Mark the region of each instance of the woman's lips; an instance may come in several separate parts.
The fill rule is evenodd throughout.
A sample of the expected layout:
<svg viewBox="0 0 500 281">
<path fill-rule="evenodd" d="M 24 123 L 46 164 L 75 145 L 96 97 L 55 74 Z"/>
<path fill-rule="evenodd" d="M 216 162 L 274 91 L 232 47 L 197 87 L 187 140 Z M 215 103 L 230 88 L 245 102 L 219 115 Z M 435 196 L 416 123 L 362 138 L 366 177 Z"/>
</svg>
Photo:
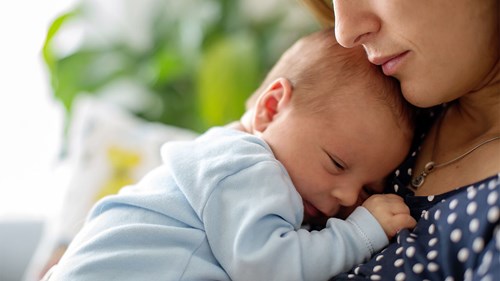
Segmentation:
<svg viewBox="0 0 500 281">
<path fill-rule="evenodd" d="M 377 57 L 369 60 L 374 64 L 383 66 L 382 67 L 383 73 L 388 76 L 390 76 L 394 75 L 397 71 L 402 62 L 409 52 L 410 51 L 406 51 L 399 54 L 390 56 L 382 57 Z"/>
</svg>

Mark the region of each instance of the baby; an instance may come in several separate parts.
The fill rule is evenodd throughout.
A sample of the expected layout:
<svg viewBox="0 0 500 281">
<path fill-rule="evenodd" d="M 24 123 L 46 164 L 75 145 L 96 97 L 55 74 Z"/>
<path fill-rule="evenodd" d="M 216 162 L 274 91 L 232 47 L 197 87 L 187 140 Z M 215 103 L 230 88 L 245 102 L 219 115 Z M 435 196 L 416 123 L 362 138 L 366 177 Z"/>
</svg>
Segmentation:
<svg viewBox="0 0 500 281">
<path fill-rule="evenodd" d="M 345 49 L 337 44 L 330 29 L 310 35 L 298 41 L 280 59 L 250 101 L 250 109 L 238 125 L 213 128 L 193 141 L 166 143 L 162 150 L 164 165 L 153 171 L 135 186 L 124 188 L 119 194 L 105 198 L 94 207 L 86 224 L 72 243 L 58 265 L 51 272 L 51 280 L 325 280 L 363 261 L 386 245 L 399 229 L 413 227 L 415 223 L 402 199 L 395 195 L 382 195 L 384 179 L 404 158 L 409 148 L 413 130 L 411 112 L 402 99 L 398 85 L 366 60 L 362 49 Z M 305 223 L 313 223 L 326 222 L 320 231 L 310 231 L 300 227 Z"/>
</svg>

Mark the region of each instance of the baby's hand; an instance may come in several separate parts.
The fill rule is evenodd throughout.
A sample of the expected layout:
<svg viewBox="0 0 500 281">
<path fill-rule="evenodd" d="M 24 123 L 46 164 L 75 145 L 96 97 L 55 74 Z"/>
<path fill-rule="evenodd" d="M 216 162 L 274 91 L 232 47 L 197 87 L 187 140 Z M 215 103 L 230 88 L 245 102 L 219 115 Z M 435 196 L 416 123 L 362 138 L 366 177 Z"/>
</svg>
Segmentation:
<svg viewBox="0 0 500 281">
<path fill-rule="evenodd" d="M 411 228 L 415 227 L 416 223 L 415 219 L 412 218 L 408 207 L 400 196 L 393 194 L 376 194 L 368 198 L 362 205 L 364 207 L 376 218 L 384 230 L 389 239 L 395 236 L 400 229 L 407 228 Z"/>
</svg>

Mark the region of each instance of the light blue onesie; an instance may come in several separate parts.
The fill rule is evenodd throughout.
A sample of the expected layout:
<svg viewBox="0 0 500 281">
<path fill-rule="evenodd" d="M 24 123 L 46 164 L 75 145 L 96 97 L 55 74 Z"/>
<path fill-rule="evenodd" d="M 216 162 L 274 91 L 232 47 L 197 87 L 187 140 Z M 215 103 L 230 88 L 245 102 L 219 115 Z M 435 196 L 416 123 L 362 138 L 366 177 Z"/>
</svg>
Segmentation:
<svg viewBox="0 0 500 281">
<path fill-rule="evenodd" d="M 214 128 L 193 141 L 167 143 L 162 150 L 164 165 L 152 171 L 137 185 L 124 188 L 119 194 L 105 198 L 95 205 L 84 228 L 79 233 L 58 265 L 53 270 L 50 280 L 92 281 L 163 280 L 325 280 L 365 260 L 388 243 L 386 235 L 374 217 L 361 206 L 346 220 L 330 218 L 325 229 L 311 232 L 301 228 L 303 217 L 303 207 L 301 197 L 296 191 L 283 165 L 275 159 L 269 146 L 258 137 L 245 133 L 224 128 Z"/>
</svg>

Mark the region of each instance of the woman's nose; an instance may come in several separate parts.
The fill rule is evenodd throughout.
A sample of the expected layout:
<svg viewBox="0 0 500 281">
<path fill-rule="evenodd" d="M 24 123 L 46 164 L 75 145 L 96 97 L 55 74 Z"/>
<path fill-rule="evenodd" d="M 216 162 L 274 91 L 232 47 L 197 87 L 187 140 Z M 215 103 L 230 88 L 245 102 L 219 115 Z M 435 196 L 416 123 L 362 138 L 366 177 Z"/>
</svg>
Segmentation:
<svg viewBox="0 0 500 281">
<path fill-rule="evenodd" d="M 371 1 L 369 0 L 350 1 L 346 0 L 333 0 L 335 19 L 335 35 L 339 44 L 347 48 L 355 47 L 364 43 L 380 29 L 380 22 L 378 18 L 372 10 Z"/>
</svg>

